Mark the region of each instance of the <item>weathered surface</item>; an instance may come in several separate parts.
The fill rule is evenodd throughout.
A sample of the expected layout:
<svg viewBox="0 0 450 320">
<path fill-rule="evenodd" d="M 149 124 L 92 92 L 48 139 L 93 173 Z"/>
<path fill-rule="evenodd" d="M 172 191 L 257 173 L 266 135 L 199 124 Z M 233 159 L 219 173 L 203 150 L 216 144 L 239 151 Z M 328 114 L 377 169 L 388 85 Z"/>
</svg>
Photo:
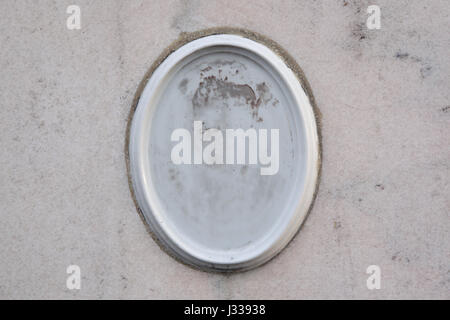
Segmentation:
<svg viewBox="0 0 450 320">
<path fill-rule="evenodd" d="M 82 28 L 79 32 L 66 30 L 66 3 L 47 1 L 1 1 L 0 39 L 1 53 L 0 164 L 0 244 L 0 298 L 407 298 L 450 298 L 449 247 L 450 176 L 448 143 L 450 132 L 450 71 L 448 34 L 450 8 L 447 1 L 381 1 L 382 30 L 367 30 L 365 25 L 367 1 L 289 1 L 280 6 L 278 1 L 131 1 L 78 1 L 82 11 Z M 266 35 L 286 48 L 305 71 L 322 114 L 323 156 L 322 179 L 315 206 L 298 236 L 275 260 L 253 271 L 227 276 L 196 271 L 177 262 L 160 250 L 148 234 L 135 209 L 128 187 L 124 153 L 124 138 L 128 115 L 138 84 L 154 60 L 182 32 L 223 25 L 247 28 Z M 74 292 L 66 289 L 66 266 L 77 263 L 82 269 L 82 290 Z M 370 291 L 366 288 L 366 267 L 371 264 L 380 265 L 382 272 L 382 290 Z"/>
</svg>

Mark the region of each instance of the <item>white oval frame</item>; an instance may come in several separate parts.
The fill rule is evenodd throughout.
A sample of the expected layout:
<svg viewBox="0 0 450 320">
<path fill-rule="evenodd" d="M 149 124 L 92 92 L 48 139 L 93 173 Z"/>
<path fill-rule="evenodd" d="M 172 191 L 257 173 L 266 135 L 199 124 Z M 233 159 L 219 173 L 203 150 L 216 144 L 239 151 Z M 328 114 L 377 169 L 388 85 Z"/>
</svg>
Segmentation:
<svg viewBox="0 0 450 320">
<path fill-rule="evenodd" d="M 294 72 L 288 67 L 283 59 L 263 44 L 239 35 L 231 34 L 218 34 L 201 37 L 182 46 L 169 55 L 155 70 L 148 81 L 141 95 L 132 119 L 129 135 L 129 171 L 135 198 L 140 209 L 153 234 L 161 245 L 171 254 L 183 262 L 193 266 L 208 270 L 223 271 L 245 270 L 256 267 L 268 261 L 282 250 L 296 234 L 307 215 L 314 198 L 319 176 L 320 162 L 320 152 L 318 130 L 312 104 L 300 81 Z M 301 113 L 305 130 L 307 159 L 303 193 L 295 204 L 295 209 L 290 220 L 284 223 L 284 229 L 268 237 L 258 250 L 237 252 L 232 252 L 233 257 L 232 261 L 221 252 L 215 256 L 208 252 L 199 252 L 183 243 L 174 232 L 165 226 L 160 204 L 151 177 L 147 152 L 149 138 L 143 132 L 149 132 L 155 100 L 162 84 L 169 79 L 170 74 L 180 61 L 194 52 L 213 46 L 234 46 L 247 50 L 263 59 L 276 70 L 287 85 Z"/>
</svg>

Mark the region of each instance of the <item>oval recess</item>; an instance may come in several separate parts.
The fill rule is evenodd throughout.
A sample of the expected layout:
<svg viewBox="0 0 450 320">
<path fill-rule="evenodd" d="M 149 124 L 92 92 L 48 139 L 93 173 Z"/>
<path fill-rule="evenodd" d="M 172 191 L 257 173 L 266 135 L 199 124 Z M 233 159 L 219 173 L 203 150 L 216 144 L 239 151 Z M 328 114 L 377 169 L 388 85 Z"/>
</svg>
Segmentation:
<svg viewBox="0 0 450 320">
<path fill-rule="evenodd" d="M 200 32 L 198 37 L 179 46 L 159 62 L 144 86 L 133 114 L 128 134 L 127 160 L 132 192 L 137 205 L 157 242 L 170 254 L 184 263 L 204 270 L 219 271 L 231 271 L 246 270 L 263 264 L 282 250 L 294 236 L 305 219 L 314 199 L 320 171 L 320 145 L 312 95 L 300 68 L 273 42 L 264 43 L 264 39 L 249 32 L 240 34 L 232 33 L 206 34 Z M 227 144 L 231 139 L 227 139 L 227 130 L 242 129 L 252 137 L 245 140 L 244 163 L 238 163 L 237 158 L 227 159 Z M 223 157 L 220 157 L 220 143 L 209 156 L 216 156 L 215 164 L 206 164 L 203 154 L 212 141 L 221 140 L 215 135 L 211 140 L 196 144 L 194 129 L 200 132 L 220 133 L 223 141 Z M 173 132 L 190 132 L 191 146 L 184 144 L 183 152 L 174 152 L 174 148 L 181 145 L 182 138 Z M 267 152 L 260 155 L 261 141 L 266 142 Z M 189 159 L 193 164 L 177 164 L 180 159 Z M 250 152 L 256 150 L 256 165 L 251 159 Z M 278 153 L 276 147 L 277 137 L 271 135 L 278 130 Z M 182 158 L 191 151 L 191 157 Z M 233 148 L 237 157 L 239 152 Z"/>
</svg>

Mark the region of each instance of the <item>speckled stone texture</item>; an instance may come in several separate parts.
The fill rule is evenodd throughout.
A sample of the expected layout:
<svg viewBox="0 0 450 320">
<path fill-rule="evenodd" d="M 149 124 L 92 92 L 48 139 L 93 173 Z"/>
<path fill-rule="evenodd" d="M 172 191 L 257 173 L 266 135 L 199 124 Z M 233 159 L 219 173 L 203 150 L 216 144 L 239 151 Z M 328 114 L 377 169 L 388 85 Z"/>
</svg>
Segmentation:
<svg viewBox="0 0 450 320">
<path fill-rule="evenodd" d="M 339 298 L 413 298 L 450 299 L 450 66 L 449 53 L 450 5 L 447 0 L 413 1 L 236 1 L 16 1 L 0 1 L 0 130 L 0 244 L 0 299 L 60 298 L 64 299 L 109 298 L 237 298 Z M 153 62 L 181 33 L 218 26 L 246 28 L 265 35 L 277 42 L 289 52 L 306 73 L 322 116 L 323 163 L 321 183 L 314 207 L 299 234 L 279 256 L 260 268 L 247 272 L 228 275 L 200 272 L 180 264 L 163 252 L 151 238 L 136 211 L 128 186 L 124 149 L 128 115 L 139 84 Z M 80 265 L 82 275 L 81 291 L 66 289 L 66 267 L 71 264 Z M 372 264 L 380 265 L 382 274 L 380 290 L 367 290 L 365 269 Z M 66 9 L 71 3 L 81 6 L 82 30 L 68 30 Z M 366 30 L 368 4 L 378 4 L 381 8 L 381 30 Z"/>
</svg>

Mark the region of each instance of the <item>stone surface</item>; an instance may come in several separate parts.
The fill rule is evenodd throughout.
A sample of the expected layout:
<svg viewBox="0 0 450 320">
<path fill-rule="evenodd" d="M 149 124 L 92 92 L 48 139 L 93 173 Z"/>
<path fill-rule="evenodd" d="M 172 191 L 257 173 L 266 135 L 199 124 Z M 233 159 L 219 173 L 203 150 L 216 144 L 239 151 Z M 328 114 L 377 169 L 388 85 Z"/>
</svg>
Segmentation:
<svg viewBox="0 0 450 320">
<path fill-rule="evenodd" d="M 375 298 L 450 298 L 450 147 L 450 69 L 449 50 L 450 6 L 446 0 L 420 1 L 267 1 L 75 1 L 81 8 L 82 30 L 67 30 L 66 9 L 73 1 L 1 1 L 0 38 L 0 131 L 0 244 L 0 298 L 56 298 L 69 299 L 92 298 Z M 322 115 L 323 155 L 322 180 L 314 208 L 299 234 L 281 254 L 269 263 L 253 271 L 229 275 L 200 272 L 180 264 L 164 253 L 150 237 L 135 208 L 129 191 L 124 155 L 125 133 L 129 111 L 138 85 L 153 61 L 181 33 L 215 26 L 229 26 L 247 28 L 270 37 L 290 52 L 303 69 L 310 82 Z M 71 264 L 80 265 L 82 274 L 82 289 L 71 291 L 66 288 L 66 267 Z M 365 269 L 372 264 L 379 265 L 382 273 L 381 290 L 367 290 Z M 367 30 L 365 23 L 369 3 L 381 6 L 381 30 Z"/>
</svg>

